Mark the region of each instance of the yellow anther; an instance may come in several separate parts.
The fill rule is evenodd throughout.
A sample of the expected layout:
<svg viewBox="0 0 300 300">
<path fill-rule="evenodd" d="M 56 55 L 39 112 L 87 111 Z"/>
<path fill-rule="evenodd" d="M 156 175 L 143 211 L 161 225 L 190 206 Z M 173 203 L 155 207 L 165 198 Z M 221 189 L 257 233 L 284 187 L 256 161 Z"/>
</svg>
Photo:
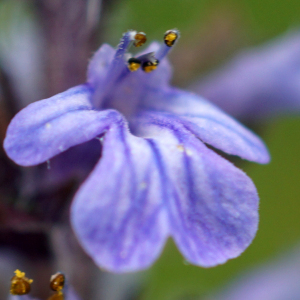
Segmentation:
<svg viewBox="0 0 300 300">
<path fill-rule="evenodd" d="M 168 47 L 172 47 L 177 39 L 178 37 L 178 32 L 175 30 L 169 30 L 165 33 L 164 37 L 164 41 L 165 43 Z"/>
<path fill-rule="evenodd" d="M 135 47 L 139 47 L 143 45 L 147 40 L 146 35 L 144 32 L 139 32 L 135 34 L 134 38 L 135 40 L 134 45 Z"/>
<path fill-rule="evenodd" d="M 23 272 L 17 269 L 18 270 L 14 270 L 16 271 L 14 272 L 17 277 L 20 278 L 26 277 L 25 276 L 25 272 Z"/>
<path fill-rule="evenodd" d="M 130 58 L 128 61 L 128 69 L 132 72 L 137 71 L 141 65 L 141 61 L 138 59 L 134 58 Z"/>
<path fill-rule="evenodd" d="M 132 62 L 133 63 L 128 64 L 128 69 L 132 72 L 137 71 L 139 68 L 141 64 L 140 63 L 136 63 Z"/>
<path fill-rule="evenodd" d="M 58 292 L 62 290 L 64 286 L 65 282 L 65 276 L 61 273 L 59 272 L 51 276 L 50 281 L 50 287 L 53 291 L 57 291 Z"/>
<path fill-rule="evenodd" d="M 148 61 L 144 63 L 143 63 L 142 67 L 143 71 L 145 71 L 147 73 L 151 72 L 156 69 L 159 63 L 159 61 L 157 60 L 153 61 Z"/>
<path fill-rule="evenodd" d="M 22 295 L 27 294 L 29 293 L 31 288 L 31 283 L 34 281 L 31 279 L 27 279 L 29 278 L 25 277 L 25 273 L 20 271 L 21 270 L 17 270 L 13 273 L 15 273 L 15 276 L 12 277 L 11 282 L 10 293 L 13 295 Z"/>
</svg>

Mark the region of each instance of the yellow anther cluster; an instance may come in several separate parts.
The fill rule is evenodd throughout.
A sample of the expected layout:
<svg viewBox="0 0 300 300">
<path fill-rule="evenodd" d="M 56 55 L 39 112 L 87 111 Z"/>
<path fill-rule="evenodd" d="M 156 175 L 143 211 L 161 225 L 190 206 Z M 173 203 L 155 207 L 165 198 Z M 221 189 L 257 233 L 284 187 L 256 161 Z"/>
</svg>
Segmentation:
<svg viewBox="0 0 300 300">
<path fill-rule="evenodd" d="M 24 295 L 29 293 L 31 288 L 31 283 L 34 281 L 25 277 L 25 273 L 20 271 L 21 270 L 17 270 L 13 273 L 16 275 L 12 277 L 11 282 L 10 293 L 13 295 Z M 47 299 L 50 300 L 64 300 L 64 295 L 63 290 L 65 283 L 65 276 L 61 273 L 59 272 L 51 276 L 50 281 L 50 287 L 55 293 Z"/>
<path fill-rule="evenodd" d="M 143 45 L 147 41 L 146 34 L 143 32 L 139 32 L 135 34 L 134 38 L 135 40 L 134 45 L 135 47 L 139 47 Z"/>
<path fill-rule="evenodd" d="M 172 47 L 177 39 L 178 38 L 178 34 L 177 32 L 173 30 L 170 30 L 166 32 L 164 37 L 164 41 L 165 43 L 168 47 Z"/>
<path fill-rule="evenodd" d="M 10 293 L 13 295 L 24 295 L 29 293 L 31 288 L 31 283 L 34 281 L 31 279 L 27 279 L 29 278 L 25 277 L 25 273 L 20 271 L 21 270 L 16 270 L 15 272 L 15 276 L 12 277 L 11 282 Z"/>
</svg>

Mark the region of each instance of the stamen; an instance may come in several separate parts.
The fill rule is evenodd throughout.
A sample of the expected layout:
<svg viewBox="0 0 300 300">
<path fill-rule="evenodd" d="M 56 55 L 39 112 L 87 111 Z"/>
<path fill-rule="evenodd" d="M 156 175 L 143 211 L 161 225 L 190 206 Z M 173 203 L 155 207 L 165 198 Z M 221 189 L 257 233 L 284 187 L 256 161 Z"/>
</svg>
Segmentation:
<svg viewBox="0 0 300 300">
<path fill-rule="evenodd" d="M 59 272 L 51 276 L 50 281 L 50 288 L 54 291 L 59 292 L 63 289 L 65 282 L 65 276 L 61 273 Z"/>
<path fill-rule="evenodd" d="M 135 40 L 135 36 L 137 35 L 136 31 L 127 31 L 129 32 L 124 33 L 119 44 L 117 48 L 116 54 L 115 54 L 112 66 L 112 68 L 111 72 L 116 71 L 114 70 L 115 68 L 119 68 L 122 67 L 118 64 L 123 61 L 123 58 L 129 48 Z"/>
<path fill-rule="evenodd" d="M 58 272 L 50 277 L 50 287 L 53 291 L 57 292 L 47 299 L 49 300 L 64 300 L 64 295 L 63 291 L 65 283 L 65 277 L 62 273 Z"/>
<path fill-rule="evenodd" d="M 118 46 L 112 62 L 110 66 L 107 74 L 106 79 L 101 86 L 101 89 L 96 90 L 93 95 L 93 100 L 95 107 L 100 107 L 103 96 L 108 94 L 113 88 L 114 84 L 124 76 L 128 71 L 126 67 L 124 56 L 126 55 L 129 48 L 135 40 L 135 35 L 136 37 L 137 32 L 131 30 L 124 33 Z M 104 103 L 101 104 L 104 105 Z"/>
<path fill-rule="evenodd" d="M 165 43 L 168 47 L 172 47 L 175 43 L 178 37 L 178 31 L 176 30 L 169 30 L 165 33 L 164 37 L 164 41 Z"/>
<path fill-rule="evenodd" d="M 159 63 L 159 62 L 156 58 L 155 61 L 147 61 L 143 63 L 142 67 L 143 71 L 147 73 L 151 72 L 156 69 Z"/>
<path fill-rule="evenodd" d="M 139 59 L 135 58 L 130 58 L 128 61 L 128 69 L 132 72 L 137 71 L 141 65 L 141 61 Z"/>
<path fill-rule="evenodd" d="M 164 45 L 162 45 L 158 51 L 157 50 L 156 56 L 158 60 L 162 60 L 168 53 L 171 49 L 172 47 L 178 39 L 179 37 L 179 31 L 175 29 L 171 29 L 173 30 L 168 30 L 164 35 Z"/>
<path fill-rule="evenodd" d="M 20 271 L 21 270 L 16 270 L 15 272 L 15 276 L 13 276 L 11 280 L 11 284 L 10 293 L 13 295 L 24 295 L 29 293 L 31 288 L 31 283 L 34 281 L 31 279 L 27 279 L 29 278 L 25 277 L 25 273 Z"/>
<path fill-rule="evenodd" d="M 144 32 L 139 32 L 135 34 L 134 38 L 135 40 L 134 45 L 135 47 L 139 47 L 143 45 L 147 40 L 146 35 Z"/>
</svg>

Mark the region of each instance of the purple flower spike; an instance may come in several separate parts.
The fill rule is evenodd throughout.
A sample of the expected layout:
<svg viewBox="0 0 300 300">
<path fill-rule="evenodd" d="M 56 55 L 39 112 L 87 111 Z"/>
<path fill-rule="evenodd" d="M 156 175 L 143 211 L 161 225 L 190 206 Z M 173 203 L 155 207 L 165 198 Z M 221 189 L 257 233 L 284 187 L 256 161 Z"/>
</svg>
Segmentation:
<svg viewBox="0 0 300 300">
<path fill-rule="evenodd" d="M 300 34 L 299 30 L 294 32 L 290 32 L 284 36 L 277 39 L 262 46 L 242 52 L 238 55 L 221 69 L 201 80 L 196 82 L 191 86 L 191 90 L 199 93 L 222 108 L 228 113 L 244 121 L 253 121 L 279 114 L 288 113 L 299 113 L 300 109 Z"/>
<path fill-rule="evenodd" d="M 178 38 L 178 30 L 169 30 L 164 37 L 165 44 L 152 43 L 142 54 L 132 57 L 128 52 L 130 46 L 145 34 L 131 31 L 124 34 L 116 51 L 106 44 L 96 52 L 89 65 L 87 83 L 50 98 L 32 104 L 19 113 L 10 124 L 4 144 L 7 153 L 15 162 L 26 166 L 40 163 L 71 147 L 99 137 L 102 144 L 101 159 L 75 196 L 71 209 L 71 221 L 75 232 L 82 246 L 100 267 L 113 272 L 128 272 L 148 268 L 160 254 L 167 238 L 172 236 L 185 258 L 193 264 L 205 267 L 215 266 L 239 255 L 250 244 L 256 233 L 258 220 L 258 196 L 252 181 L 245 174 L 205 145 L 208 144 L 227 153 L 260 163 L 268 163 L 269 155 L 264 144 L 258 137 L 210 103 L 196 95 L 170 87 L 171 67 L 165 57 Z"/>
</svg>

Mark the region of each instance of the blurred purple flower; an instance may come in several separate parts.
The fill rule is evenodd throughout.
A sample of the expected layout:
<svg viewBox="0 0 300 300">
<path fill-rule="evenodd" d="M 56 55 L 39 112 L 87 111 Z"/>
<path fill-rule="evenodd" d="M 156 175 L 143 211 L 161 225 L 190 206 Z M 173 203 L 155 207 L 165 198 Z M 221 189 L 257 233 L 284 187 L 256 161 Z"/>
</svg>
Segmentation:
<svg viewBox="0 0 300 300">
<path fill-rule="evenodd" d="M 140 71 L 130 72 L 127 66 L 127 50 L 134 40 L 135 31 L 126 32 L 116 50 L 105 44 L 96 52 L 89 65 L 87 82 L 48 99 L 31 104 L 16 115 L 9 126 L 4 146 L 10 158 L 20 165 L 28 166 L 42 163 L 73 146 L 98 137 L 102 143 L 101 159 L 77 193 L 71 208 L 71 221 L 75 232 L 83 247 L 99 266 L 113 272 L 126 272 L 147 268 L 158 257 L 168 237 L 172 236 L 183 255 L 191 263 L 206 267 L 215 266 L 239 255 L 251 242 L 256 233 L 258 220 L 258 196 L 254 185 L 248 176 L 205 145 L 206 143 L 229 154 L 236 155 L 248 160 L 263 163 L 269 162 L 269 155 L 262 141 L 240 124 L 199 96 L 169 86 L 171 68 L 165 57 L 171 47 L 153 43 L 140 59 L 146 64 L 154 60 L 153 51 L 160 64 L 156 71 L 149 73 Z"/>
<path fill-rule="evenodd" d="M 300 257 L 299 246 L 294 253 L 285 254 L 281 259 L 265 264 L 259 267 L 254 268 L 249 272 L 240 277 L 235 281 L 216 295 L 204 299 L 225 300 L 255 300 L 259 299 L 268 300 L 295 300 L 300 299 L 300 287 L 299 283 L 300 279 Z"/>
<path fill-rule="evenodd" d="M 221 69 L 195 83 L 191 86 L 191 90 L 199 93 L 222 108 L 228 113 L 239 119 L 246 121 L 251 121 L 268 117 L 280 113 L 288 113 L 299 112 L 300 108 L 300 35 L 299 31 L 294 31 L 263 46 L 245 51 L 238 55 Z"/>
</svg>

